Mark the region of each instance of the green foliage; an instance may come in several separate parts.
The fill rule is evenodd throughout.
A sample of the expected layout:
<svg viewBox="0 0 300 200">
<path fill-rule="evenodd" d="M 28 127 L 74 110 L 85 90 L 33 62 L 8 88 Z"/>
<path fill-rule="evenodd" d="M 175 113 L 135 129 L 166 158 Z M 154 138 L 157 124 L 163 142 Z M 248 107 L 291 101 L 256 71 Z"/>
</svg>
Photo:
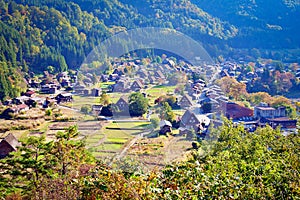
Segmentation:
<svg viewBox="0 0 300 200">
<path fill-rule="evenodd" d="M 45 110 L 46 117 L 47 116 L 52 116 L 53 112 L 52 109 L 49 109 Z"/>
<path fill-rule="evenodd" d="M 111 102 L 110 96 L 105 92 L 102 92 L 101 96 L 100 97 L 100 104 L 104 105 L 105 106 L 109 105 Z"/>
<path fill-rule="evenodd" d="M 87 115 L 87 114 L 91 113 L 92 110 L 91 105 L 83 105 L 80 110 L 81 112 Z"/>
<path fill-rule="evenodd" d="M 167 103 L 169 102 L 164 102 L 162 105 L 161 109 L 160 110 L 160 118 L 164 120 L 166 120 L 172 122 L 175 120 L 175 116 L 174 111 L 173 113 L 171 106 Z"/>
<path fill-rule="evenodd" d="M 78 134 L 76 125 L 68 128 L 65 132 L 58 132 L 54 141 L 47 142 L 44 136 L 40 137 L 29 137 L 22 140 L 21 145 L 18 150 L 5 159 L 1 160 L 0 191 L 4 196 L 11 193 L 20 191 L 22 196 L 38 196 L 45 195 L 50 198 L 50 190 L 60 186 L 58 185 L 50 185 L 54 183 L 58 184 L 57 180 L 63 180 L 61 184 L 67 186 L 70 184 L 79 184 L 68 178 L 78 178 L 80 177 L 73 174 L 78 172 L 81 166 L 87 163 L 93 164 L 94 160 L 84 148 L 84 143 L 75 139 Z M 63 192 L 68 193 L 68 187 L 62 187 L 60 188 Z"/>
<path fill-rule="evenodd" d="M 147 112 L 148 108 L 148 100 L 147 98 L 143 96 L 144 95 L 138 92 L 134 92 L 136 93 L 132 93 L 129 97 L 129 112 L 131 116 L 141 116 Z"/>
<path fill-rule="evenodd" d="M 53 199 L 180 199 L 229 199 L 296 199 L 300 196 L 299 173 L 300 166 L 299 149 L 300 141 L 299 134 L 294 134 L 284 137 L 280 132 L 269 127 L 259 129 L 253 133 L 249 133 L 241 126 L 236 127 L 226 119 L 223 126 L 213 130 L 219 135 L 218 141 L 210 142 L 210 147 L 206 149 L 208 141 L 204 140 L 200 143 L 194 143 L 194 149 L 189 159 L 166 166 L 160 171 L 155 171 L 147 173 L 142 173 L 140 164 L 131 159 L 116 162 L 117 170 L 115 171 L 99 162 L 95 161 L 85 149 L 83 142 L 76 139 L 78 135 L 77 126 L 72 126 L 64 132 L 58 132 L 54 141 L 47 142 L 44 137 L 29 137 L 23 140 L 18 150 L 0 162 L 0 191 L 3 198 L 10 198 L 14 197 L 40 199 L 38 198 Z"/>
<path fill-rule="evenodd" d="M 229 198 L 240 199 L 262 199 L 266 198 L 275 199 L 296 198 L 300 196 L 299 185 L 299 151 L 297 147 L 300 144 L 299 135 L 291 135 L 286 137 L 269 127 L 261 129 L 254 133 L 248 133 L 241 127 L 234 128 L 232 122 L 226 122 L 221 129 L 219 141 L 214 145 L 210 151 L 205 152 L 204 156 L 195 155 L 190 161 L 179 164 L 166 167 L 161 175 L 153 182 L 156 189 L 156 198 L 164 199 L 169 198 L 186 199 L 197 199 L 216 198 L 225 199 Z M 199 152 L 203 151 L 200 147 Z M 203 155 L 203 152 L 199 154 Z"/>
<path fill-rule="evenodd" d="M 158 129 L 159 123 L 159 118 L 151 118 L 150 120 L 152 128 L 156 129 L 157 127 Z"/>
</svg>

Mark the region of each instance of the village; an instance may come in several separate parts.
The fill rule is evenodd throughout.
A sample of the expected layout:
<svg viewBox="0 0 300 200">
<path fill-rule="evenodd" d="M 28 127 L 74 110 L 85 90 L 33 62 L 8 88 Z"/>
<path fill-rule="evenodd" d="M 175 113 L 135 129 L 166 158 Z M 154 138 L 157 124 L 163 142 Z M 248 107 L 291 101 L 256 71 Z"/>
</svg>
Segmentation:
<svg viewBox="0 0 300 200">
<path fill-rule="evenodd" d="M 248 132 L 253 132 L 260 127 L 270 126 L 275 129 L 280 128 L 281 132 L 286 135 L 297 132 L 297 119 L 290 116 L 285 106 L 273 107 L 265 102 L 261 102 L 246 106 L 236 101 L 223 90 L 217 80 L 226 77 L 232 77 L 242 83 L 250 83 L 263 73 L 263 68 L 259 67 L 245 74 L 242 70 L 242 62 L 228 61 L 215 65 L 204 64 L 200 66 L 193 66 L 184 62 L 178 63 L 171 58 L 166 58 L 160 63 L 154 63 L 148 59 L 114 60 L 112 69 L 108 74 L 100 70 L 94 72 L 74 71 L 55 73 L 45 71 L 41 77 L 32 73 L 25 78 L 28 84 L 28 90 L 18 97 L 1 102 L 0 137 L 0 158 L 7 156 L 11 151 L 15 151 L 19 144 L 18 139 L 23 137 L 45 135 L 49 141 L 53 139 L 57 131 L 62 131 L 70 125 L 77 125 L 80 132 L 80 139 L 85 140 L 88 149 L 96 157 L 104 160 L 108 163 L 112 163 L 123 158 L 133 158 L 149 167 L 159 167 L 182 157 L 187 151 L 198 148 L 198 143 L 209 138 L 212 130 L 222 125 L 224 117 L 230 120 L 236 125 L 242 125 Z M 299 117 L 299 103 L 295 101 L 291 103 L 298 111 Z M 141 108 L 140 99 L 148 103 L 146 108 Z M 300 79 L 300 67 L 296 72 L 296 78 Z M 266 65 L 270 70 L 274 70 L 271 65 Z M 139 99 L 134 101 L 133 94 Z"/>
</svg>

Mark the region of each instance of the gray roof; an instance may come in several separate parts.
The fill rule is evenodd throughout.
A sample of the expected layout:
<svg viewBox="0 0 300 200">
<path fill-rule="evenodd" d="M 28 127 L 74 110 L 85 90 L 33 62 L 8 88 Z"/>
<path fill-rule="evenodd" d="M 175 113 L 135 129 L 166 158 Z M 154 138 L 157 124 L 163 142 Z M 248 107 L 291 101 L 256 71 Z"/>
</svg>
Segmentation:
<svg viewBox="0 0 300 200">
<path fill-rule="evenodd" d="M 172 127 L 172 126 L 171 122 L 166 120 L 164 120 L 160 121 L 160 125 L 159 123 L 160 127 L 168 126 Z"/>
</svg>

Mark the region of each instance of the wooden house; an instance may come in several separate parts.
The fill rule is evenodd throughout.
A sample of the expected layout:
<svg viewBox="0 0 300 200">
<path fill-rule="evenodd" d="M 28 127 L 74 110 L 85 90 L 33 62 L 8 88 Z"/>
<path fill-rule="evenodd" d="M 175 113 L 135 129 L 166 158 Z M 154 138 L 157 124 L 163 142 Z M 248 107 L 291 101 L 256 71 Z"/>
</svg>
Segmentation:
<svg viewBox="0 0 300 200">
<path fill-rule="evenodd" d="M 16 139 L 12 133 L 4 133 L 0 134 L 0 159 L 4 158 L 9 155 L 9 153 L 17 150 L 17 146 L 19 146 L 18 140 Z"/>
<path fill-rule="evenodd" d="M 193 102 L 191 98 L 186 93 L 181 99 L 178 104 L 179 104 L 181 108 L 185 108 L 185 109 L 190 107 L 193 106 Z"/>
<path fill-rule="evenodd" d="M 197 133 L 204 130 L 208 127 L 210 123 L 210 119 L 205 115 L 198 115 L 193 112 L 189 110 L 186 110 L 186 111 L 182 117 L 181 119 L 180 126 L 180 133 L 183 134 L 187 132 L 187 131 L 191 131 L 193 130 Z"/>
<path fill-rule="evenodd" d="M 142 81 L 136 80 L 132 83 L 131 88 L 131 90 L 134 91 L 139 91 L 144 88 L 143 84 L 140 82 Z"/>
<path fill-rule="evenodd" d="M 93 88 L 91 91 L 91 96 L 95 97 L 99 97 L 101 94 L 101 90 L 102 92 L 101 88 Z"/>
<path fill-rule="evenodd" d="M 73 95 L 70 93 L 62 93 L 58 95 L 54 98 L 56 99 L 58 104 L 60 103 L 71 102 L 73 99 Z"/>
</svg>

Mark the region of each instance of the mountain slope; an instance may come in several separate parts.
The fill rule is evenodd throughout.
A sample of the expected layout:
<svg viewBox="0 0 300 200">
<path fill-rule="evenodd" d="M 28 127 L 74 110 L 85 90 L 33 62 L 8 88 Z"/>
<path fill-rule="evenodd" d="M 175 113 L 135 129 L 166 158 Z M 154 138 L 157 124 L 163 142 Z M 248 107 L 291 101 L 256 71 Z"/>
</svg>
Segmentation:
<svg viewBox="0 0 300 200">
<path fill-rule="evenodd" d="M 154 12 L 146 14 L 139 7 L 135 7 L 135 2 L 125 3 L 115 0 L 75 0 L 71 2 L 66 0 L 58 0 L 54 1 L 50 0 L 17 0 L 13 1 L 9 0 L 0 0 L 0 36 L 1 41 L 0 48 L 0 60 L 2 69 L 6 64 L 10 70 L 3 71 L 4 74 L 10 72 L 13 77 L 19 77 L 21 72 L 26 73 L 29 71 L 40 72 L 47 70 L 49 66 L 53 66 L 56 72 L 65 70 L 78 68 L 87 54 L 97 45 L 103 40 L 118 31 L 131 28 L 153 26 L 175 28 L 199 38 L 204 35 L 210 38 L 226 39 L 234 36 L 236 32 L 236 28 L 213 17 L 188 2 L 177 0 L 171 9 L 161 1 L 144 1 L 140 4 L 145 7 L 145 3 L 149 3 L 152 11 Z M 1 86 L 0 91 L 0 99 L 4 99 L 8 96 L 12 97 L 17 95 L 26 87 L 20 87 L 23 83 L 22 78 L 8 79 L 6 75 L 0 82 Z M 7 92 L 7 90 L 12 90 L 18 92 Z"/>
<path fill-rule="evenodd" d="M 29 71 L 40 72 L 47 70 L 49 66 L 53 66 L 56 72 L 71 69 L 77 69 L 81 64 L 87 54 L 104 39 L 119 31 L 140 27 L 162 27 L 173 28 L 203 43 L 211 55 L 216 57 L 221 54 L 227 54 L 231 52 L 233 48 L 265 48 L 269 49 L 294 48 L 300 48 L 299 12 L 300 8 L 298 0 L 284 0 L 280 1 L 264 0 L 248 1 L 244 0 L 232 1 L 210 0 L 89 0 L 4 0 L 0 0 L 0 56 L 1 66 L 5 64 L 11 70 L 5 70 L 5 74 L 9 71 L 14 79 L 5 78 L 0 80 L 1 87 L 9 82 L 15 92 L 4 92 L 0 87 L 0 100 L 8 96 L 16 96 L 21 90 L 22 78 L 17 78 L 21 74 Z"/>
<path fill-rule="evenodd" d="M 245 0 L 229 1 L 213 0 L 192 0 L 193 3 L 212 14 L 238 27 L 239 31 L 238 35 L 231 42 L 232 46 L 236 47 L 249 48 L 299 48 L 300 40 L 300 31 L 299 27 L 300 19 L 300 3 L 296 0 L 280 0 L 276 1 L 270 0 L 251 0 L 253 1 Z"/>
</svg>

